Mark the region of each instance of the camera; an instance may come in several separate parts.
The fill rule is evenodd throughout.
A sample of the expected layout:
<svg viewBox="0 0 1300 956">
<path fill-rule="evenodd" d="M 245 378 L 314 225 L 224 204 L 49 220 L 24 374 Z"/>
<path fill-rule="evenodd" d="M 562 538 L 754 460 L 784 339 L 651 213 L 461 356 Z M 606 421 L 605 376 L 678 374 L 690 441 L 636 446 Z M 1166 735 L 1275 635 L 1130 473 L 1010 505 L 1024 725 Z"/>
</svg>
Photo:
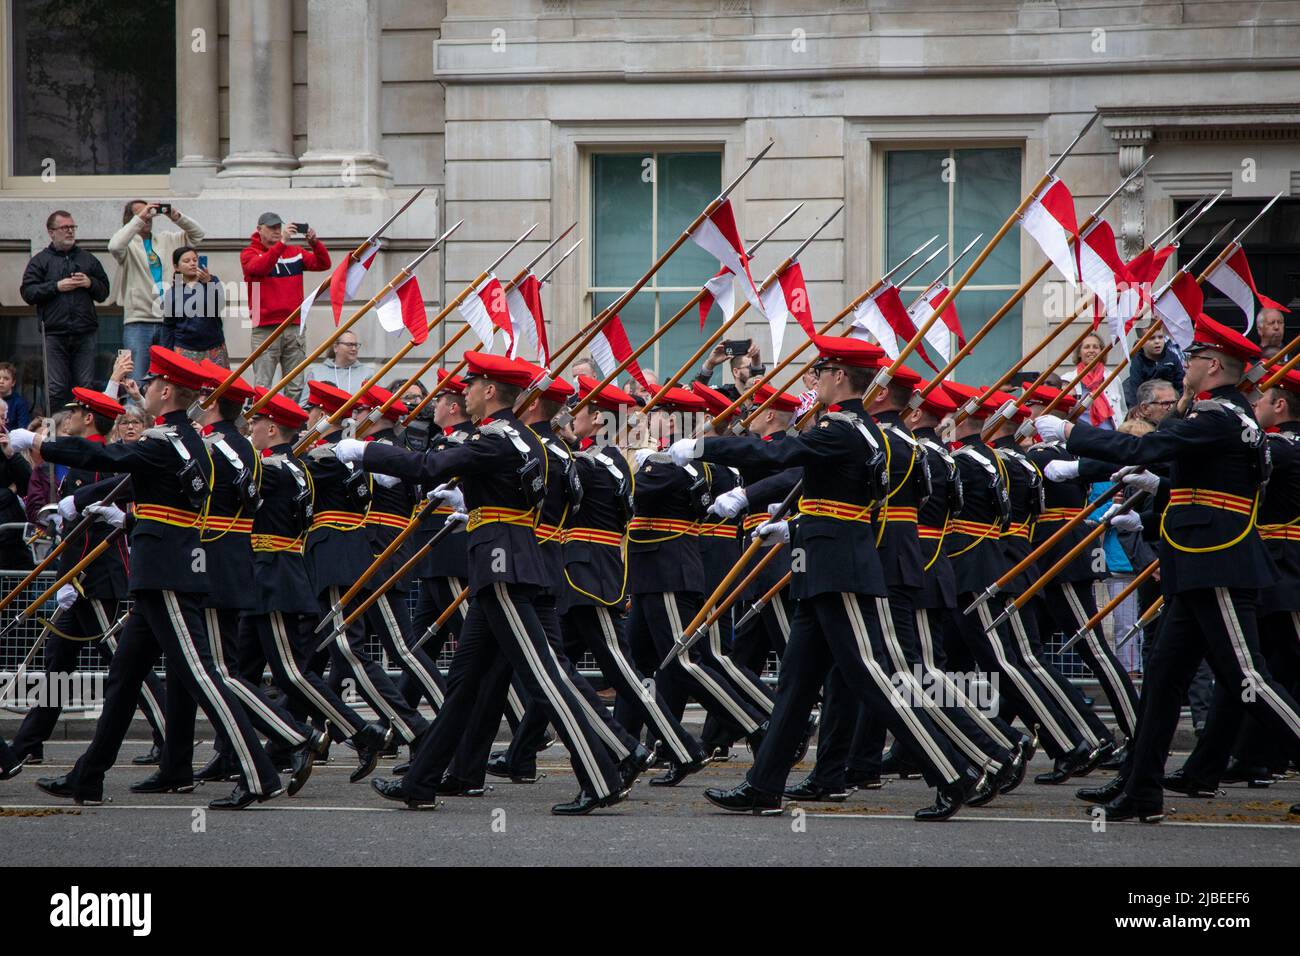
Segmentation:
<svg viewBox="0 0 1300 956">
<path fill-rule="evenodd" d="M 305 235 L 309 228 L 309 224 L 305 222 L 294 222 L 292 224 L 297 233 Z"/>
<path fill-rule="evenodd" d="M 160 203 L 155 206 L 157 214 L 165 215 L 169 216 L 172 209 L 171 204 L 165 203 Z"/>
</svg>

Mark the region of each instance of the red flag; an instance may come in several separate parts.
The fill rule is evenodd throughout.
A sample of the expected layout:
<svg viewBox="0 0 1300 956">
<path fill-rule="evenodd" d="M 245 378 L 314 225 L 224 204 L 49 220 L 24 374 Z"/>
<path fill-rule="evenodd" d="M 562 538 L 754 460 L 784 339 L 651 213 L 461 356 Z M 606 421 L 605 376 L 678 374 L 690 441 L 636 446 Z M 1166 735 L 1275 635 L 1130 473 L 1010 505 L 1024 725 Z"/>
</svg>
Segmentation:
<svg viewBox="0 0 1300 956">
<path fill-rule="evenodd" d="M 1069 281 L 1079 282 L 1079 239 L 1074 200 L 1065 184 L 1059 178 L 1053 177 L 1048 185 L 1035 197 L 1021 218 L 1022 226 L 1037 242 L 1043 251 Z M 1068 242 L 1072 236 L 1073 246 Z"/>
<path fill-rule="evenodd" d="M 1289 312 L 1284 306 L 1259 292 L 1256 288 L 1244 249 L 1237 247 L 1235 251 L 1208 274 L 1207 280 L 1227 296 L 1243 312 L 1247 334 L 1254 325 L 1256 300 L 1262 307 Z"/>
<path fill-rule="evenodd" d="M 340 323 L 342 309 L 346 300 L 354 296 L 379 250 L 379 244 L 373 241 L 362 252 L 356 262 L 349 256 L 344 258 L 331 275 L 329 287 L 331 305 L 336 326 Z"/>
<path fill-rule="evenodd" d="M 505 293 L 495 275 L 490 275 L 463 300 L 458 309 L 462 316 L 480 338 L 486 348 L 490 348 L 495 330 L 499 328 L 505 333 L 508 343 L 513 343 L 513 333 Z"/>
<path fill-rule="evenodd" d="M 724 267 L 705 283 L 699 304 L 700 328 L 703 332 L 707 316 L 716 301 L 722 314 L 724 321 L 730 318 L 734 310 L 734 276 L 728 268 Z"/>
<path fill-rule="evenodd" d="M 545 367 L 549 360 L 549 348 L 546 335 L 544 316 L 540 297 L 541 283 L 536 275 L 530 272 L 521 283 L 507 295 L 507 305 L 514 331 L 510 357 L 515 357 L 521 335 L 535 348 L 538 364 Z"/>
<path fill-rule="evenodd" d="M 901 353 L 894 336 L 908 342 L 916 336 L 917 329 L 902 302 L 897 287 L 887 283 L 882 289 L 859 305 L 854 311 L 854 319 L 850 336 L 862 338 L 854 330 L 870 332 L 892 360 Z M 925 363 L 937 372 L 937 368 L 928 356 L 923 343 L 918 343 L 917 351 Z"/>
<path fill-rule="evenodd" d="M 779 280 L 787 310 L 811 338 L 816 332 L 811 313 L 810 302 L 800 264 L 794 261 L 780 276 Z"/>
</svg>

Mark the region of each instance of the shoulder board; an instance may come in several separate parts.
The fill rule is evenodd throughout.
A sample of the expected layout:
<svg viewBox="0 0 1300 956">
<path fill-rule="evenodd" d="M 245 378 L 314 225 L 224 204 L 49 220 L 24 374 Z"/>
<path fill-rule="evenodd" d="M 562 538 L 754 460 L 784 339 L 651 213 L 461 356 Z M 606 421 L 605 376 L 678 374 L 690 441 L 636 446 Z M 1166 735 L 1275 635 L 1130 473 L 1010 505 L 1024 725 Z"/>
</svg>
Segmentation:
<svg viewBox="0 0 1300 956">
<path fill-rule="evenodd" d="M 1218 411 L 1236 418 L 1245 429 L 1257 440 L 1259 434 L 1264 433 L 1255 419 L 1249 415 L 1239 406 L 1222 398 L 1212 398 L 1204 400 L 1199 400 L 1193 404 L 1189 417 L 1203 411 Z"/>
<path fill-rule="evenodd" d="M 1027 449 L 1028 451 L 1047 450 L 1063 450 L 1065 446 L 1064 442 L 1058 441 L 1046 441 L 1038 442 L 1032 445 Z"/>
<path fill-rule="evenodd" d="M 572 456 L 567 446 L 562 442 L 556 439 L 552 439 L 548 438 L 543 440 L 543 444 L 551 453 L 564 460 L 569 460 Z"/>
<path fill-rule="evenodd" d="M 918 440 L 905 429 L 900 427 L 894 423 L 890 422 L 880 426 L 883 430 L 896 437 L 910 446 L 914 448 L 919 444 Z"/>
<path fill-rule="evenodd" d="M 673 463 L 671 455 L 665 452 L 655 452 L 645 457 L 644 462 L 649 463 L 656 463 L 671 464 Z"/>
<path fill-rule="evenodd" d="M 223 436 L 217 433 L 205 436 L 203 439 L 210 452 L 214 448 L 221 454 L 236 472 L 244 472 L 247 467 L 235 450 L 225 441 Z"/>
<path fill-rule="evenodd" d="M 167 440 L 179 434 L 175 425 L 164 425 L 150 427 L 144 431 L 142 438 L 149 438 Z"/>
<path fill-rule="evenodd" d="M 1275 432 L 1267 434 L 1267 438 L 1279 440 L 1294 445 L 1300 442 L 1300 435 L 1288 432 Z"/>
<path fill-rule="evenodd" d="M 335 458 L 334 446 L 331 444 L 313 446 L 306 453 L 306 457 L 316 461 L 326 460 Z"/>
<path fill-rule="evenodd" d="M 498 437 L 508 437 L 513 434 L 517 434 L 517 431 L 513 428 L 509 422 L 502 419 L 496 419 L 479 427 L 477 434 L 497 436 Z"/>
<path fill-rule="evenodd" d="M 838 411 L 827 411 L 821 417 L 820 421 L 834 421 L 848 424 L 855 425 L 861 420 L 859 416 L 848 412 Z"/>
<path fill-rule="evenodd" d="M 953 453 L 954 458 L 962 457 L 971 459 L 986 471 L 991 474 L 996 473 L 996 468 L 992 461 L 987 458 L 973 447 L 969 446 L 963 446 Z"/>
<path fill-rule="evenodd" d="M 939 455 L 945 461 L 949 463 L 953 461 L 952 454 L 947 448 L 931 439 L 926 438 L 919 441 L 921 445 Z"/>
<path fill-rule="evenodd" d="M 617 480 L 623 480 L 623 474 L 614 460 L 598 449 L 592 448 L 577 453 L 578 456 L 592 460 L 600 464 Z"/>
</svg>

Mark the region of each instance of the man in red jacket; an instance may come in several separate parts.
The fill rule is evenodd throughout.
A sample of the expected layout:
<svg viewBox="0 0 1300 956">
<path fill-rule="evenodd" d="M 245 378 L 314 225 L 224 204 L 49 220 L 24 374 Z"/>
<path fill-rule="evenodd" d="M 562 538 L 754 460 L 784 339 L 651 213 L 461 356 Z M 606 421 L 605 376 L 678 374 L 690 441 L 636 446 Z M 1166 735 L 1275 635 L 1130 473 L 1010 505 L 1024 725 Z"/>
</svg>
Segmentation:
<svg viewBox="0 0 1300 956">
<path fill-rule="evenodd" d="M 294 224 L 283 222 L 278 214 L 267 212 L 259 217 L 256 230 L 249 244 L 240 254 L 244 280 L 248 286 L 252 316 L 251 348 L 256 349 L 287 316 L 300 306 L 304 297 L 303 273 L 307 271 L 326 271 L 332 266 L 327 249 L 318 239 L 314 229 L 306 229 L 307 248 L 291 244 L 298 234 Z M 253 364 L 253 376 L 258 387 L 269 387 L 283 374 L 295 368 L 305 357 L 305 346 L 302 331 L 302 315 Z M 285 388 L 285 393 L 296 401 L 301 400 L 303 385 L 301 378 Z"/>
</svg>

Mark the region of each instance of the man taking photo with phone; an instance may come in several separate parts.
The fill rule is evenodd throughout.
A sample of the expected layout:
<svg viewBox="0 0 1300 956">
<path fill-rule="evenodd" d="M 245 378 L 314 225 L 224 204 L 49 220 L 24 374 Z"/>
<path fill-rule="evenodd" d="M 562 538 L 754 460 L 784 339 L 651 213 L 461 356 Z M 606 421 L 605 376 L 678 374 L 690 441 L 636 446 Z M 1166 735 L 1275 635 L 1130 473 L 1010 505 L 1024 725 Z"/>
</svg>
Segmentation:
<svg viewBox="0 0 1300 956">
<path fill-rule="evenodd" d="M 304 297 L 304 271 L 326 271 L 331 267 L 330 255 L 309 224 L 285 223 L 277 213 L 266 212 L 259 217 L 256 230 L 240 257 L 244 278 L 248 291 L 252 323 L 251 348 L 256 349 L 301 303 Z M 303 316 L 300 315 L 253 364 L 255 386 L 270 387 L 278 376 L 295 368 L 305 357 L 305 344 L 302 332 Z M 294 401 L 300 401 L 304 388 L 301 377 L 284 390 Z M 299 236 L 299 225 L 304 226 L 305 247 L 293 243 Z"/>
<path fill-rule="evenodd" d="M 751 340 L 723 341 L 715 347 L 710 355 L 704 360 L 701 370 L 696 376 L 696 380 L 705 385 L 709 384 L 715 368 L 724 362 L 729 362 L 734 384 L 723 384 L 716 389 L 735 401 L 747 387 L 750 380 L 755 373 L 762 374 L 761 356 L 757 344 Z"/>
</svg>

